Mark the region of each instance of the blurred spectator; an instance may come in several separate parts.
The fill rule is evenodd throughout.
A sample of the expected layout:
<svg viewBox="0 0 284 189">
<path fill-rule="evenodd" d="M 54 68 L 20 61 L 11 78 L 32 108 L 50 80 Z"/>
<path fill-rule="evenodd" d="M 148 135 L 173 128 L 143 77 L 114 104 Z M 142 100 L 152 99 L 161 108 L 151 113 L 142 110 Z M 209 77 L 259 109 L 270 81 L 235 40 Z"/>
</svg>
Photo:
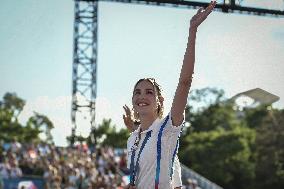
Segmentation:
<svg viewBox="0 0 284 189">
<path fill-rule="evenodd" d="M 187 179 L 187 180 L 186 184 L 184 188 L 187 189 L 201 189 L 198 185 L 198 184 L 196 179 L 189 179 L 191 178 Z"/>
<path fill-rule="evenodd" d="M 10 164 L 11 165 L 10 170 L 10 178 L 14 178 L 21 177 L 22 175 L 22 171 L 18 166 L 18 164 L 16 160 L 13 160 L 15 161 Z"/>
<path fill-rule="evenodd" d="M 16 153 L 20 151 L 22 145 L 18 142 L 16 138 L 14 137 L 10 147 L 12 152 L 12 153 Z"/>
<path fill-rule="evenodd" d="M 4 185 L 3 180 L 0 174 L 0 189 L 4 189 Z"/>
<path fill-rule="evenodd" d="M 66 189 L 89 189 L 93 188 L 116 189 L 124 187 L 127 183 L 127 179 L 123 180 L 120 174 L 120 169 L 127 173 L 126 164 L 126 158 L 125 153 L 117 153 L 112 147 L 104 147 L 96 149 L 96 153 L 92 153 L 86 144 L 78 145 L 74 148 L 69 147 L 63 148 L 41 142 L 42 143 L 22 144 L 18 143 L 15 138 L 11 143 L 2 143 L 1 146 L 2 151 L 0 151 L 0 178 L 17 178 L 17 177 L 33 175 L 42 177 L 45 181 L 45 189 L 57 189 L 61 188 Z"/>
<path fill-rule="evenodd" d="M 129 170 L 127 168 L 127 153 L 125 152 L 124 151 L 120 159 L 119 163 L 119 167 L 123 172 L 124 174 L 128 174 L 129 172 Z"/>
<path fill-rule="evenodd" d="M 6 159 L 4 162 L 0 162 L 0 177 L 3 179 L 9 178 L 9 171 L 10 167 Z"/>
</svg>

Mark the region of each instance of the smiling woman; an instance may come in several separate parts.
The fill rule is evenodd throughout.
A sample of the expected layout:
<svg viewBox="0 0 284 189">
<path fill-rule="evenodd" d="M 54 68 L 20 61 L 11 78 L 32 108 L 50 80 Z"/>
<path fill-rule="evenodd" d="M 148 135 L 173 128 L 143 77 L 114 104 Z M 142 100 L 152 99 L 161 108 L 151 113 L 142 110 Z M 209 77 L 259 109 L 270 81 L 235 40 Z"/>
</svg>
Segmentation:
<svg viewBox="0 0 284 189">
<path fill-rule="evenodd" d="M 156 105 L 152 111 L 152 112 L 154 116 L 156 112 L 159 118 L 162 118 L 163 114 L 164 107 L 163 104 L 164 99 L 162 96 L 161 92 L 161 88 L 155 80 L 154 78 L 143 78 L 145 79 L 141 79 L 135 84 L 133 94 L 132 100 L 132 104 L 138 108 L 141 107 L 145 107 L 143 106 L 149 107 L 151 104 L 151 102 L 147 102 L 147 100 L 146 98 L 141 100 L 137 97 L 143 93 L 147 96 L 149 96 L 150 100 L 157 104 Z M 138 109 L 137 111 L 134 111 L 134 117 L 136 120 L 137 122 L 139 119 L 139 113 L 140 115 L 144 114 L 142 112 L 138 113 Z M 155 97 L 157 94 L 157 98 Z"/>
<path fill-rule="evenodd" d="M 213 0 L 206 9 L 200 8 L 195 16 L 193 16 L 190 22 L 189 34 L 187 48 L 185 53 L 183 62 L 177 87 L 170 112 L 163 119 L 163 103 L 164 99 L 161 94 L 161 89 L 154 79 L 150 78 L 141 79 L 135 84 L 132 97 L 132 102 L 135 121 L 139 124 L 137 129 L 131 133 L 127 143 L 128 157 L 128 167 L 130 170 L 130 184 L 126 188 L 133 189 L 151 189 L 155 188 L 170 189 L 182 186 L 180 177 L 180 168 L 177 155 L 178 147 L 178 140 L 182 129 L 184 117 L 184 112 L 191 83 L 194 68 L 195 56 L 195 39 L 198 26 L 204 21 L 211 12 L 216 4 Z M 134 121 L 126 121 L 130 111 L 127 106 L 124 106 L 127 116 L 123 116 L 125 123 L 134 123 Z"/>
</svg>

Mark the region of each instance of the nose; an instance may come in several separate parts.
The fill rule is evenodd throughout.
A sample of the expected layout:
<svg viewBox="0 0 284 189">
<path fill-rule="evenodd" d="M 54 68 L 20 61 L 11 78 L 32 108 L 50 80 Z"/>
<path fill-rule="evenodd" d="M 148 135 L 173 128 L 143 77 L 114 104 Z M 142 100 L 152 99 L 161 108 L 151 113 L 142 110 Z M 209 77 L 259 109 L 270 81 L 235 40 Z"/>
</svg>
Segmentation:
<svg viewBox="0 0 284 189">
<path fill-rule="evenodd" d="M 146 97 L 146 93 L 144 92 L 142 92 L 138 95 L 136 95 L 136 99 L 145 99 Z"/>
<path fill-rule="evenodd" d="M 140 99 L 144 99 L 146 95 L 146 93 L 142 92 L 139 96 Z"/>
</svg>

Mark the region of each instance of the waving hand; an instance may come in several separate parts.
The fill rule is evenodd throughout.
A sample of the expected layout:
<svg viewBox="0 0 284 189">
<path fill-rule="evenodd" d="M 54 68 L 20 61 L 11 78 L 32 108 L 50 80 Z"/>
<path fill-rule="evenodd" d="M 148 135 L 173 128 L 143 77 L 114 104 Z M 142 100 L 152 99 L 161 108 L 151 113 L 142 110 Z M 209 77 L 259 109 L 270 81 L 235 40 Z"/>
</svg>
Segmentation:
<svg viewBox="0 0 284 189">
<path fill-rule="evenodd" d="M 130 132 L 133 132 L 135 130 L 134 123 L 131 112 L 130 108 L 126 105 L 124 105 L 123 108 L 125 112 L 125 114 L 123 116 L 124 123 L 127 128 Z"/>
<path fill-rule="evenodd" d="M 203 7 L 199 9 L 195 15 L 191 18 L 190 25 L 193 28 L 197 28 L 207 17 L 212 11 L 214 8 L 216 4 L 216 1 L 211 1 L 211 3 L 210 3 L 205 10 Z"/>
</svg>

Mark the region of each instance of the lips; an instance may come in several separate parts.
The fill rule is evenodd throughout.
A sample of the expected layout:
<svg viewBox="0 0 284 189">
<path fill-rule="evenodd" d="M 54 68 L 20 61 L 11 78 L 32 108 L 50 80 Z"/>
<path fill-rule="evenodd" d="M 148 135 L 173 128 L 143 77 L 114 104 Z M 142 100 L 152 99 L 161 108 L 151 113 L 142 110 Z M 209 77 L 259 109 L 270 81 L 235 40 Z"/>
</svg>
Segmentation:
<svg viewBox="0 0 284 189">
<path fill-rule="evenodd" d="M 149 105 L 149 103 L 144 101 L 139 101 L 135 104 L 139 107 L 144 107 Z"/>
<path fill-rule="evenodd" d="M 146 103 L 138 103 L 139 108 L 140 107 L 143 107 L 149 105 Z"/>
</svg>

